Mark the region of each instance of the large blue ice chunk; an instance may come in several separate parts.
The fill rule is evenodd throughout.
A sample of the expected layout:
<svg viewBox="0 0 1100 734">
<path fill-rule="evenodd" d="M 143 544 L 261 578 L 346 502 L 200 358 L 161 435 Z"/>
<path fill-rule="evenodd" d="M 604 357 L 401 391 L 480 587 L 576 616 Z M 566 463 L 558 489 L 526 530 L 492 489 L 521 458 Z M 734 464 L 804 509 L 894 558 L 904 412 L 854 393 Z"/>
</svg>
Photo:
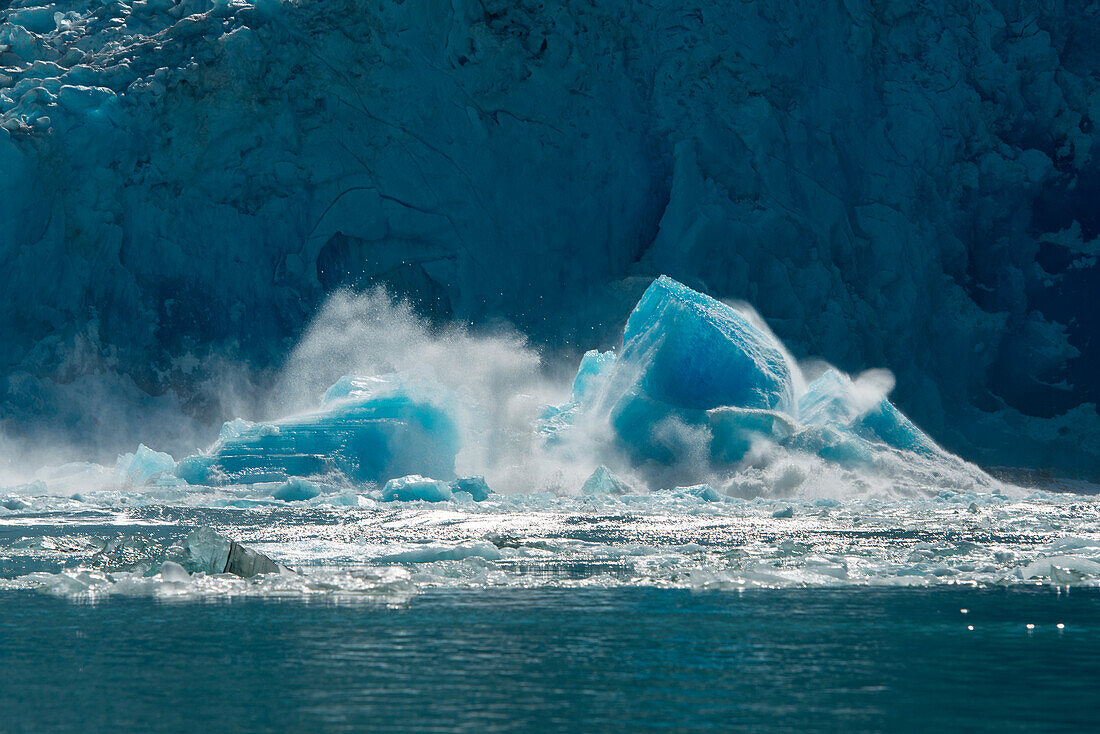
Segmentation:
<svg viewBox="0 0 1100 734">
<path fill-rule="evenodd" d="M 385 501 L 422 501 L 437 502 L 455 499 L 455 493 L 461 492 L 468 493 L 476 501 L 485 500 L 492 492 L 483 476 L 462 477 L 448 483 L 428 477 L 413 474 L 388 480 L 383 489 L 381 498 Z"/>
<path fill-rule="evenodd" d="M 707 426 L 707 410 L 723 407 L 769 411 L 789 411 L 793 402 L 792 374 L 779 343 L 731 307 L 696 291 L 664 275 L 650 285 L 629 317 L 624 333 L 623 347 L 607 389 L 615 401 L 609 412 L 616 434 L 638 460 L 672 464 L 693 440 L 676 426 Z M 744 448 L 718 446 L 719 459 L 726 459 L 731 452 L 744 454 Z M 740 432 L 729 433 L 735 444 L 741 442 Z"/>
<path fill-rule="evenodd" d="M 450 490 L 454 493 L 463 492 L 470 494 L 474 500 L 479 502 L 488 498 L 492 491 L 483 476 L 477 475 L 478 476 L 463 477 L 452 481 L 449 485 Z"/>
<path fill-rule="evenodd" d="M 441 386 L 408 381 L 394 374 L 382 377 L 344 377 L 327 392 L 320 411 L 265 423 L 236 420 L 226 424 L 210 453 L 181 460 L 176 474 L 190 483 L 246 483 L 339 473 L 354 481 L 380 483 L 416 472 L 449 478 L 454 476 L 454 458 L 461 445 L 449 394 Z"/>
<path fill-rule="evenodd" d="M 733 308 L 662 275 L 650 285 L 629 317 L 624 333 L 620 362 L 638 371 L 637 383 L 646 396 L 677 408 L 703 410 L 724 406 L 748 408 L 788 410 L 793 402 L 792 376 L 782 350 L 772 337 L 755 326 Z"/>
<path fill-rule="evenodd" d="M 282 568 L 267 556 L 250 548 L 241 545 L 208 527 L 203 527 L 189 533 L 183 543 L 183 555 L 180 559 L 184 570 L 190 573 L 200 573 L 213 574 L 227 573 L 249 578 L 260 574 L 281 572 Z"/>
</svg>

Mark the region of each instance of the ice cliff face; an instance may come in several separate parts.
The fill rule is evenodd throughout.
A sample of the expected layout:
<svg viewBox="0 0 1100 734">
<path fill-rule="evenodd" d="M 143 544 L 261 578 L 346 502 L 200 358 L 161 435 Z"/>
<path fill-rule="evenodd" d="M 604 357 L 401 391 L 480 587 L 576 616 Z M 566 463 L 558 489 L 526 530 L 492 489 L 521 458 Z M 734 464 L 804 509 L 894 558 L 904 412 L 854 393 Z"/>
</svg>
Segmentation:
<svg viewBox="0 0 1100 734">
<path fill-rule="evenodd" d="M 183 0 L 14 0 L 0 15 L 0 165 L 0 418 L 9 432 L 71 413 L 56 385 L 96 377 L 131 395 L 196 394 L 205 355 L 223 352 L 260 366 L 276 363 L 327 291 L 381 281 L 437 318 L 483 323 L 504 317 L 539 341 L 576 351 L 609 344 L 652 277 L 663 272 L 716 296 L 751 300 L 798 356 L 819 355 L 847 370 L 882 364 L 898 374 L 897 404 L 940 442 L 974 460 L 1091 472 L 1100 466 L 1097 288 L 1100 284 L 1100 168 L 1093 150 L 1100 105 L 1100 8 L 1081 2 L 842 2 L 426 2 Z"/>
</svg>

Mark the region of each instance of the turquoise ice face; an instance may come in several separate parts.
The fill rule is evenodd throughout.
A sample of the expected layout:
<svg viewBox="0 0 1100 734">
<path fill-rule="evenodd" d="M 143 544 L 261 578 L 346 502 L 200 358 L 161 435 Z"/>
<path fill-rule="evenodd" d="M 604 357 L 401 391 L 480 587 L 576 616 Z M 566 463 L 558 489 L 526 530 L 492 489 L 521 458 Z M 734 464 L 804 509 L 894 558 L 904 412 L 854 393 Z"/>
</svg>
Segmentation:
<svg viewBox="0 0 1100 734">
<path fill-rule="evenodd" d="M 779 344 L 733 308 L 663 275 L 650 285 L 631 314 L 625 328 L 622 351 L 610 391 L 615 394 L 610 410 L 611 426 L 636 460 L 669 464 L 679 461 L 687 447 L 680 431 L 661 429 L 671 417 L 680 425 L 705 427 L 708 422 L 707 410 L 726 407 L 748 410 L 789 411 L 794 403 L 793 377 Z M 730 451 L 719 447 L 715 454 L 726 459 Z"/>
<path fill-rule="evenodd" d="M 736 466 L 759 440 L 815 455 L 836 464 L 868 466 L 880 451 L 891 449 L 931 456 L 941 451 L 934 442 L 890 403 L 883 394 L 856 384 L 847 376 L 832 369 L 796 394 L 793 364 L 778 341 L 734 309 L 663 275 L 650 285 L 628 318 L 620 352 L 588 352 L 579 365 L 569 402 L 546 408 L 536 429 L 558 444 L 582 412 L 608 418 L 613 437 L 635 463 L 677 464 L 689 455 L 698 458 L 699 441 L 705 441 L 710 464 Z"/>
<path fill-rule="evenodd" d="M 792 376 L 780 346 L 733 308 L 662 275 L 650 285 L 628 319 L 623 338 L 622 363 L 637 366 L 639 390 L 650 398 L 680 409 L 703 410 L 724 406 L 747 408 L 788 410 L 793 402 Z"/>
<path fill-rule="evenodd" d="M 389 479 L 417 473 L 448 479 L 454 477 L 454 461 L 460 442 L 448 392 L 440 386 L 417 385 L 393 375 L 372 378 L 344 377 L 327 392 L 320 411 L 267 423 L 236 421 L 226 424 L 211 453 L 182 460 L 176 472 L 190 483 L 279 481 L 292 476 L 312 476 L 339 472 L 353 481 L 383 483 Z"/>
</svg>

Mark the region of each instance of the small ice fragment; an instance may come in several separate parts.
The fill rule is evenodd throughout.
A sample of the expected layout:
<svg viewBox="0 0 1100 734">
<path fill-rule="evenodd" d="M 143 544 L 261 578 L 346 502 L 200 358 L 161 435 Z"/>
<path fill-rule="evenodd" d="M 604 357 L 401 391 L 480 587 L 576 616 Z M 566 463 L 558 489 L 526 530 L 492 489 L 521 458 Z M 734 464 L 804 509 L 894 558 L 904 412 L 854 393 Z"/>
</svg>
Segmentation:
<svg viewBox="0 0 1100 734">
<path fill-rule="evenodd" d="M 429 563 L 443 561 L 465 560 L 471 558 L 482 558 L 489 561 L 499 560 L 502 555 L 498 547 L 488 542 L 475 542 L 452 545 L 439 543 L 426 545 L 376 557 L 375 561 L 385 563 Z"/>
<path fill-rule="evenodd" d="M 788 518 L 792 518 L 794 514 L 793 507 L 788 506 L 788 507 L 784 509 L 778 510 L 772 513 L 772 517 L 781 519 Z"/>
<path fill-rule="evenodd" d="M 972 625 L 968 625 L 967 628 L 969 631 L 973 631 L 974 630 L 974 626 Z"/>
<path fill-rule="evenodd" d="M 1061 630 L 1065 628 L 1065 627 L 1064 623 L 1057 623 L 1056 626 L 1057 629 Z"/>
<path fill-rule="evenodd" d="M 386 501 L 412 501 L 419 500 L 431 502 L 447 501 L 453 499 L 453 493 L 449 485 L 445 482 L 414 474 L 389 480 L 383 488 L 382 499 Z"/>
<path fill-rule="evenodd" d="M 189 579 L 190 575 L 184 567 L 177 563 L 170 561 L 166 561 L 161 564 L 160 573 L 163 580 L 171 582 L 185 582 Z"/>
<path fill-rule="evenodd" d="M 1026 629 L 1030 631 L 1035 629 L 1035 624 L 1031 623 L 1027 623 L 1029 624 L 1026 624 Z"/>
<path fill-rule="evenodd" d="M 969 506 L 968 511 L 973 514 L 977 514 L 979 513 L 979 509 L 976 503 L 972 502 Z"/>
<path fill-rule="evenodd" d="M 1088 577 L 1100 576 L 1100 562 L 1085 557 L 1064 555 L 1041 558 L 1019 569 L 1021 578 L 1026 579 L 1045 576 L 1055 583 L 1061 585 L 1070 585 L 1075 584 Z"/>
<path fill-rule="evenodd" d="M 620 495 L 627 494 L 632 491 L 630 485 L 616 476 L 606 467 L 601 465 L 597 467 L 581 487 L 582 494 L 589 495 Z"/>
<path fill-rule="evenodd" d="M 470 494 L 474 500 L 479 502 L 485 500 L 492 492 L 483 476 L 473 476 L 456 479 L 449 484 L 449 488 L 453 493 L 462 492 L 466 492 Z"/>
<path fill-rule="evenodd" d="M 968 614 L 969 610 L 966 608 L 962 608 L 959 610 L 961 614 Z"/>
<path fill-rule="evenodd" d="M 209 528 L 201 528 L 188 534 L 184 542 L 183 567 L 193 572 L 201 572 L 211 574 L 228 573 L 247 578 L 264 573 L 275 573 L 281 571 L 280 566 L 263 554 L 241 545 Z"/>
<path fill-rule="evenodd" d="M 319 488 L 313 483 L 305 479 L 296 477 L 290 479 L 273 491 L 272 495 L 274 499 L 285 501 L 303 501 L 311 499 L 318 496 L 321 492 Z"/>
<path fill-rule="evenodd" d="M 706 502 L 716 502 L 721 501 L 722 497 L 721 493 L 709 484 L 702 484 L 683 488 L 686 493 L 699 499 Z"/>
</svg>

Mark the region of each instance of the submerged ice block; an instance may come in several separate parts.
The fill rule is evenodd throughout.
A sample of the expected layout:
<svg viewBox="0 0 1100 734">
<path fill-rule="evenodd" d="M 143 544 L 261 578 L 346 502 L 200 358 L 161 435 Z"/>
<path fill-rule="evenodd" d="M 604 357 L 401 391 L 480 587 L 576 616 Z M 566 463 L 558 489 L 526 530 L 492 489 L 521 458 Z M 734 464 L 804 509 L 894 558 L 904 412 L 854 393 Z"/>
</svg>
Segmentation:
<svg viewBox="0 0 1100 734">
<path fill-rule="evenodd" d="M 448 478 L 454 476 L 454 460 L 459 447 L 459 435 L 453 416 L 452 399 L 442 386 L 406 380 L 396 374 L 383 377 L 344 377 L 327 392 L 320 411 L 266 423 L 254 423 L 238 420 L 226 424 L 211 452 L 181 460 L 176 473 L 191 484 L 284 481 L 288 478 L 341 473 L 352 481 L 383 483 L 392 478 L 417 473 Z"/>
</svg>

